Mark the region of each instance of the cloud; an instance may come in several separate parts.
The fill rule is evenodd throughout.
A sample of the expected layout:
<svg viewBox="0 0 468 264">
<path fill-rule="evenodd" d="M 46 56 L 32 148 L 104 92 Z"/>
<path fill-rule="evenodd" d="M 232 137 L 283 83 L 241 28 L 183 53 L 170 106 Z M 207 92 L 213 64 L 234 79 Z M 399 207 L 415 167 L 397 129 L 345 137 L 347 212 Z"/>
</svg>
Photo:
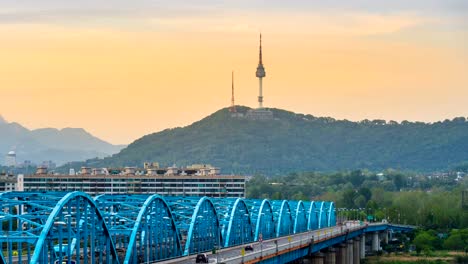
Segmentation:
<svg viewBox="0 0 468 264">
<path fill-rule="evenodd" d="M 273 0 L 226 0 L 210 1 L 206 0 L 194 1 L 173 0 L 169 1 L 145 0 L 134 1 L 126 0 L 89 0 L 71 1 L 55 0 L 3 0 L 0 10 L 0 21 L 12 23 L 70 23 L 75 24 L 92 20 L 99 24 L 102 19 L 117 21 L 139 20 L 152 17 L 169 19 L 213 16 L 231 14 L 241 15 L 245 13 L 255 13 L 260 15 L 281 13 L 286 14 L 304 13 L 312 15 L 321 14 L 336 14 L 343 15 L 364 13 L 377 16 L 390 16 L 403 13 L 410 13 L 428 17 L 441 16 L 449 17 L 453 16 L 464 17 L 468 14 L 468 1 L 462 0 L 391 0 L 354 0 L 346 1 L 338 0 L 320 1 L 298 0 L 293 1 Z"/>
<path fill-rule="evenodd" d="M 147 19 L 150 24 L 175 31 L 225 32 L 249 33 L 262 31 L 269 32 L 274 32 L 282 34 L 298 34 L 354 36 L 389 34 L 428 23 L 434 23 L 438 20 L 407 14 L 381 15 L 364 13 L 336 14 L 320 14 L 316 13 L 312 14 L 302 12 L 293 14 L 289 13 L 267 13 L 269 14 L 248 13 L 244 12 L 241 16 L 234 14 L 219 16 L 197 17 L 199 16 L 187 17 L 159 17 Z"/>
</svg>

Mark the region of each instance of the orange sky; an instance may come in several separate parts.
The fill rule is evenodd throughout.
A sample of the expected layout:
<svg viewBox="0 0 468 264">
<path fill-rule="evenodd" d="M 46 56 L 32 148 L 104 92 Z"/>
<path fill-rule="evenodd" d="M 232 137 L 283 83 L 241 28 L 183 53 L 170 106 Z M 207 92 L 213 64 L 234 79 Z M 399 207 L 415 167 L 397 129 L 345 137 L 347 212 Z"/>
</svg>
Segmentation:
<svg viewBox="0 0 468 264">
<path fill-rule="evenodd" d="M 255 74 L 258 57 L 258 31 L 263 31 L 264 47 L 264 63 L 267 75 L 264 81 L 264 99 L 266 107 L 275 107 L 308 114 L 354 120 L 371 119 L 436 121 L 459 116 L 468 116 L 468 32 L 466 20 L 454 15 L 433 16 L 406 11 L 384 14 L 366 11 L 334 12 L 327 14 L 297 10 L 284 12 L 276 10 L 263 13 L 245 11 L 193 16 L 146 17 L 141 19 L 120 18 L 115 20 L 72 23 L 61 17 L 58 21 L 12 21 L 0 24 L 0 114 L 8 120 L 18 122 L 30 128 L 49 127 L 82 127 L 97 136 L 110 142 L 127 144 L 143 135 L 170 127 L 187 125 L 217 110 L 230 104 L 230 70 L 236 71 L 236 103 L 256 107 L 257 85 Z"/>
</svg>

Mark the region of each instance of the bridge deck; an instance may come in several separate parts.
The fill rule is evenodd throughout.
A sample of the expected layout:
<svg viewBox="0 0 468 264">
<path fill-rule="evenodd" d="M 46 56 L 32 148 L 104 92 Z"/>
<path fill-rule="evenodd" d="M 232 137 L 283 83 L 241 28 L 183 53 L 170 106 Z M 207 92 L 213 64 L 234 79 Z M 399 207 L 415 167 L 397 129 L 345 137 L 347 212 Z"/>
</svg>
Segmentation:
<svg viewBox="0 0 468 264">
<path fill-rule="evenodd" d="M 383 231 L 390 229 L 397 231 L 410 231 L 416 227 L 387 224 L 385 223 L 365 224 L 357 222 L 352 222 L 345 226 L 338 226 L 311 231 L 283 237 L 267 240 L 262 242 L 248 243 L 248 245 L 252 245 L 253 251 L 247 252 L 242 256 L 242 250 L 247 244 L 239 246 L 222 249 L 216 254 L 211 254 L 211 252 L 206 252 L 210 263 L 230 263 L 228 264 L 266 262 L 269 260 L 281 255 L 296 251 L 305 251 L 298 254 L 308 254 L 315 253 L 323 249 L 334 245 L 338 245 L 349 239 L 356 237 L 362 234 Z M 178 263 L 195 263 L 196 255 L 187 256 L 157 263 L 167 264 Z"/>
<path fill-rule="evenodd" d="M 316 230 L 268 240 L 262 242 L 248 243 L 252 245 L 254 250 L 246 252 L 243 257 L 241 252 L 245 245 L 222 249 L 216 254 L 206 253 L 210 260 L 210 263 L 255 263 L 261 260 L 266 260 L 286 253 L 303 249 L 311 253 L 317 252 L 321 249 L 337 244 L 362 234 L 369 228 L 369 232 L 374 232 L 378 230 L 382 231 L 388 228 L 388 224 L 375 224 L 367 225 L 355 222 L 345 226 L 338 226 Z M 171 264 L 169 263 L 195 263 L 196 254 L 185 257 L 165 261 L 157 263 Z"/>
</svg>

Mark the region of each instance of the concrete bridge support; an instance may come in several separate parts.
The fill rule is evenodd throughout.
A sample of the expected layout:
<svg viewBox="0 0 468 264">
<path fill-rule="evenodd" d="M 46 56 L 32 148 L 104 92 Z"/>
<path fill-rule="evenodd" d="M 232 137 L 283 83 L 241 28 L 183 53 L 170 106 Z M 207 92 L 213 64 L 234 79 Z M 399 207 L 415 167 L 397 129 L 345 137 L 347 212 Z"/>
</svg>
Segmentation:
<svg viewBox="0 0 468 264">
<path fill-rule="evenodd" d="M 384 235 L 384 243 L 387 244 L 388 244 L 389 240 L 389 231 L 387 230 L 383 233 Z"/>
<path fill-rule="evenodd" d="M 379 232 L 375 232 L 374 234 L 373 232 L 372 245 L 372 251 L 378 251 L 380 248 L 380 243 Z"/>
<path fill-rule="evenodd" d="M 354 239 L 353 248 L 353 264 L 360 264 L 360 242 L 361 244 L 359 237 L 358 237 Z"/>
<path fill-rule="evenodd" d="M 364 259 L 365 258 L 365 254 L 366 240 L 365 234 L 364 233 L 361 237 L 360 253 L 360 259 Z"/>
<path fill-rule="evenodd" d="M 354 247 L 353 249 L 354 241 L 351 239 L 347 241 L 347 264 L 353 264 L 354 256 L 353 257 Z"/>
<path fill-rule="evenodd" d="M 336 257 L 336 264 L 347 264 L 347 244 L 340 244 L 338 247 Z"/>
<path fill-rule="evenodd" d="M 325 258 L 325 254 L 320 252 L 317 252 L 317 253 L 313 255 L 312 260 L 312 264 L 325 264 L 324 262 Z"/>
<path fill-rule="evenodd" d="M 333 248 L 329 248 L 327 252 L 325 254 L 325 259 L 324 264 L 336 264 L 337 257 L 336 250 Z"/>
</svg>

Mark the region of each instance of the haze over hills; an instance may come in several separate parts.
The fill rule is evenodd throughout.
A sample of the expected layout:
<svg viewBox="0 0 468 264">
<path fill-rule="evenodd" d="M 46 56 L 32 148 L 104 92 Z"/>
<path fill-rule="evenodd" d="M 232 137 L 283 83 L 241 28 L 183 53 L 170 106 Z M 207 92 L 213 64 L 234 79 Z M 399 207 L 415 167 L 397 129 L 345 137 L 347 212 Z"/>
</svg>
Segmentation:
<svg viewBox="0 0 468 264">
<path fill-rule="evenodd" d="M 244 118 L 233 118 L 226 107 L 205 118 L 186 127 L 169 129 L 140 138 L 118 153 L 106 158 L 89 160 L 85 163 L 75 163 L 74 168 L 85 164 L 92 167 L 141 166 L 146 161 L 157 161 L 164 166 L 175 164 L 184 166 L 194 163 L 208 163 L 221 167 L 223 173 L 239 173 L 248 174 L 261 173 L 269 175 L 292 172 L 317 170 L 324 171 L 364 168 L 376 170 L 388 168 L 395 168 L 426 171 L 444 169 L 468 160 L 468 121 L 463 117 L 434 123 L 410 122 L 404 121 L 400 123 L 381 120 L 354 122 L 294 113 L 279 109 L 270 109 L 274 114 L 274 120 L 256 121 Z M 245 112 L 250 109 L 246 107 L 238 107 L 238 112 Z"/>
<path fill-rule="evenodd" d="M 53 128 L 46 128 L 30 130 L 17 123 L 8 123 L 4 118 L 0 116 L 0 164 L 4 164 L 4 155 L 13 149 L 16 152 L 18 161 L 21 162 L 28 160 L 39 164 L 43 161 L 50 160 L 58 164 L 62 164 L 66 162 L 82 160 L 97 157 L 105 157 L 120 151 L 124 146 L 111 144 L 93 136 L 82 128 L 65 128 L 60 130 Z"/>
</svg>

